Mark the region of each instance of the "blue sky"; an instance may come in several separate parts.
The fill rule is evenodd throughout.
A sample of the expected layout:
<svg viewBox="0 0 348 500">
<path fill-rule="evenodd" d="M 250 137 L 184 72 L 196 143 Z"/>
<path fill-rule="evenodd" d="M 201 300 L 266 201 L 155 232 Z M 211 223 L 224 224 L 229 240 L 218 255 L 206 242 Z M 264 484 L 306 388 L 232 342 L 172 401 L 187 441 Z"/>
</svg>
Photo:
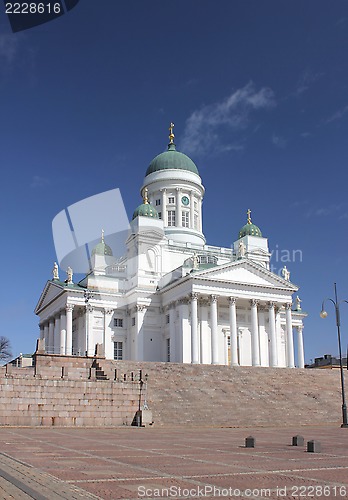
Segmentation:
<svg viewBox="0 0 348 500">
<path fill-rule="evenodd" d="M 323 297 L 333 296 L 333 282 L 337 281 L 340 297 L 348 300 L 348 209 L 347 190 L 348 140 L 348 10 L 346 1 L 285 0 L 178 0 L 173 3 L 156 0 L 81 0 L 75 8 L 57 20 L 13 35 L 4 12 L 0 12 L 0 162 L 2 174 L 1 213 L 2 236 L 1 255 L 1 334 L 10 338 L 14 354 L 33 351 L 38 333 L 38 320 L 33 311 L 46 280 L 50 278 L 55 255 L 51 227 L 53 217 L 64 208 L 84 198 L 116 187 L 120 189 L 129 217 L 140 202 L 139 189 L 150 160 L 166 148 L 169 122 L 174 121 L 177 148 L 191 156 L 198 166 L 206 191 L 203 208 L 204 233 L 209 244 L 230 247 L 246 219 L 246 210 L 251 207 L 253 221 L 269 239 L 270 249 L 276 251 L 272 264 L 277 271 L 285 264 L 279 258 L 290 255 L 291 280 L 299 286 L 303 309 L 309 313 L 304 330 L 306 361 L 327 353 L 338 353 L 333 306 L 328 306 L 329 318 L 321 321 L 319 314 Z M 342 334 L 344 347 L 348 342 L 348 304 L 342 304 Z"/>
</svg>

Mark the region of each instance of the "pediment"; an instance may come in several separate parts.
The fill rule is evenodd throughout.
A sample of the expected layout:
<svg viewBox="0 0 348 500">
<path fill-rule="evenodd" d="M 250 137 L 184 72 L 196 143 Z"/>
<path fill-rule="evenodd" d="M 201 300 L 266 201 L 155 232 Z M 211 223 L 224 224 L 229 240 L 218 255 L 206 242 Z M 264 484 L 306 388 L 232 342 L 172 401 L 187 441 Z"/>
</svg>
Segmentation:
<svg viewBox="0 0 348 500">
<path fill-rule="evenodd" d="M 292 283 L 285 280 L 276 274 L 268 270 L 262 266 L 254 263 L 246 259 L 242 261 L 226 264 L 207 270 L 195 273 L 195 277 L 213 281 L 254 286 L 274 287 L 297 291 L 297 287 Z"/>
<path fill-rule="evenodd" d="M 53 281 L 48 281 L 41 295 L 37 305 L 35 309 L 35 313 L 38 314 L 38 312 L 44 308 L 54 300 L 57 296 L 61 294 L 64 289 L 62 285 L 51 282 Z"/>
</svg>

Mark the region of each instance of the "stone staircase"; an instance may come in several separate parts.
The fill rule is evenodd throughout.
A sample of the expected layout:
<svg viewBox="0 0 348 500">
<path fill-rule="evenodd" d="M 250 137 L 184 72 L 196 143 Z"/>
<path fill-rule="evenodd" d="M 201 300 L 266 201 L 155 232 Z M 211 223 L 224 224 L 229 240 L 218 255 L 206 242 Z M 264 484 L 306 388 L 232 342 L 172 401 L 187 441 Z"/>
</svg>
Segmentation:
<svg viewBox="0 0 348 500">
<path fill-rule="evenodd" d="M 334 422 L 339 423 L 341 418 L 341 398 L 339 372 L 334 370 L 239 367 L 162 363 L 98 360 L 107 377 L 111 378 L 116 371 L 138 374 L 141 369 L 144 377 L 147 373 L 147 388 L 144 393 L 148 406 L 152 411 L 155 425 L 171 426 L 176 425 L 233 427 L 244 426 L 291 425 L 320 424 Z"/>
</svg>

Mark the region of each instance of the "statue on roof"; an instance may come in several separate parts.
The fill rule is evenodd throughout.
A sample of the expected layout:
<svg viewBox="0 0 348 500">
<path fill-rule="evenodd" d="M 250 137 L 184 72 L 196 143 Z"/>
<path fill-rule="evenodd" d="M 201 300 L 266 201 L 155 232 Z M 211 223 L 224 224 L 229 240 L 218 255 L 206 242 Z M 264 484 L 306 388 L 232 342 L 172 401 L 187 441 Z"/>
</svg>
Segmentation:
<svg viewBox="0 0 348 500">
<path fill-rule="evenodd" d="M 296 309 L 297 311 L 301 311 L 302 310 L 301 305 L 302 300 L 298 297 L 300 296 L 296 296 Z"/>
<path fill-rule="evenodd" d="M 197 253 L 195 252 L 192 258 L 193 262 L 193 268 L 194 270 L 198 270 L 199 268 L 199 258 Z"/>
<path fill-rule="evenodd" d="M 67 284 L 72 284 L 73 282 L 73 271 L 71 267 L 69 266 L 67 270 L 67 281 L 66 279 Z"/>
<path fill-rule="evenodd" d="M 239 242 L 238 253 L 238 258 L 240 259 L 245 257 L 246 251 L 246 247 L 243 241 L 242 240 Z"/>
<path fill-rule="evenodd" d="M 285 264 L 284 267 L 283 267 L 281 272 L 284 279 L 288 281 L 290 281 L 290 271 L 286 268 Z"/>
<path fill-rule="evenodd" d="M 59 275 L 58 266 L 56 262 L 54 262 L 54 265 L 52 271 L 53 276 L 53 280 L 59 280 Z"/>
</svg>

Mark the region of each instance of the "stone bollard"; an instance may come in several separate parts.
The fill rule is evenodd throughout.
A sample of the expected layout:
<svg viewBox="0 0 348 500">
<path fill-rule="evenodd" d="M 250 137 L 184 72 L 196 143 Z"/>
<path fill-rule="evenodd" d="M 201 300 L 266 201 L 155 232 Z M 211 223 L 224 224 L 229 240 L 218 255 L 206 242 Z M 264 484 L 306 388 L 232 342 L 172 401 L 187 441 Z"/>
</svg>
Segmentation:
<svg viewBox="0 0 348 500">
<path fill-rule="evenodd" d="M 310 452 L 317 453 L 321 452 L 321 443 L 318 441 L 312 440 L 307 442 L 307 452 Z"/>
<path fill-rule="evenodd" d="M 295 435 L 297 436 L 293 436 L 292 441 L 292 446 L 303 446 L 304 444 L 304 437 L 300 435 Z"/>
<path fill-rule="evenodd" d="M 247 436 L 249 437 L 245 438 L 245 447 L 248 448 L 254 448 L 255 446 L 255 441 L 256 441 L 254 437 L 252 436 Z"/>
</svg>

